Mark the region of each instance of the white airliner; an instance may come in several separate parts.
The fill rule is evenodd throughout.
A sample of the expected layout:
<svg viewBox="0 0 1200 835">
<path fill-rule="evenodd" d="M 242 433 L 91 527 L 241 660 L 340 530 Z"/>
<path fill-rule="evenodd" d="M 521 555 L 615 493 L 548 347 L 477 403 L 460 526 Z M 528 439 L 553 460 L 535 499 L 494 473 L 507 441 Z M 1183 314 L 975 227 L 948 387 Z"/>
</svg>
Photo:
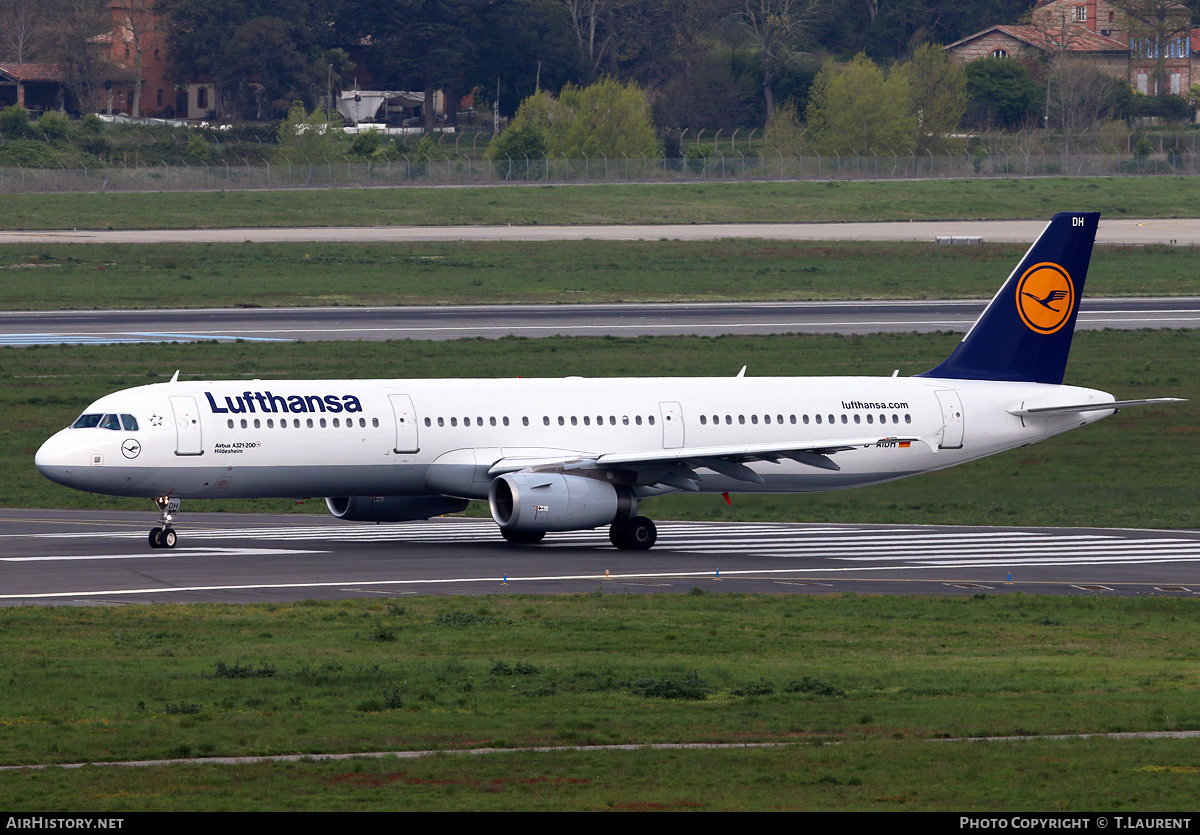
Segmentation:
<svg viewBox="0 0 1200 835">
<path fill-rule="evenodd" d="M 542 379 L 411 379 L 182 382 L 177 380 L 120 391 L 97 400 L 69 427 L 49 438 L 36 454 L 37 469 L 54 482 L 97 493 L 154 498 L 162 515 L 148 537 L 151 547 L 175 547 L 174 515 L 182 498 L 324 496 L 333 515 L 350 521 L 401 522 L 464 510 L 468 500 L 488 500 L 493 518 L 509 542 L 536 543 L 548 532 L 608 527 L 617 548 L 649 549 L 657 539 L 654 523 L 637 512 L 639 500 L 673 492 L 810 492 L 857 487 L 924 473 L 1030 444 L 1114 414 L 1118 408 L 1175 399 L 1117 401 L 1106 392 L 1061 385 L 1099 217 L 1097 213 L 1056 214 L 952 355 L 935 369 L 913 377 Z"/>
</svg>

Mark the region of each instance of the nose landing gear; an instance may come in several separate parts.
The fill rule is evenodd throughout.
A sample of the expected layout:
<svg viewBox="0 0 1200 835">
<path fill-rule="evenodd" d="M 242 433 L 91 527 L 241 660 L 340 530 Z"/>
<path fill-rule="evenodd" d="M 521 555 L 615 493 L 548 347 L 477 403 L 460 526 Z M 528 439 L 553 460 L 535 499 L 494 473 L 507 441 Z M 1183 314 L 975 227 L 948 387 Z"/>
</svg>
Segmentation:
<svg viewBox="0 0 1200 835">
<path fill-rule="evenodd" d="M 177 541 L 177 535 L 173 528 L 173 519 L 180 506 L 180 499 L 163 496 L 153 500 L 160 513 L 159 521 L 161 524 L 151 529 L 148 537 L 148 541 L 151 548 L 175 548 Z"/>
</svg>

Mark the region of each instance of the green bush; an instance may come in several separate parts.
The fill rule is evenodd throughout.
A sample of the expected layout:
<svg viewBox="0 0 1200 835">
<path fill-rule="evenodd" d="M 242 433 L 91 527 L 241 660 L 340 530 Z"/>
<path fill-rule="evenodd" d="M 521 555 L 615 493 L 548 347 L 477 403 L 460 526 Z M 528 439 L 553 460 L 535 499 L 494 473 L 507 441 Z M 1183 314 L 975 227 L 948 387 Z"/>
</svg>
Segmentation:
<svg viewBox="0 0 1200 835">
<path fill-rule="evenodd" d="M 48 141 L 58 144 L 69 142 L 73 129 L 69 118 L 64 113 L 50 112 L 42 115 L 39 119 L 36 126 L 39 133 Z"/>
<path fill-rule="evenodd" d="M 21 104 L 14 104 L 0 111 L 0 135 L 17 138 L 26 136 L 29 128 L 27 111 Z"/>
</svg>

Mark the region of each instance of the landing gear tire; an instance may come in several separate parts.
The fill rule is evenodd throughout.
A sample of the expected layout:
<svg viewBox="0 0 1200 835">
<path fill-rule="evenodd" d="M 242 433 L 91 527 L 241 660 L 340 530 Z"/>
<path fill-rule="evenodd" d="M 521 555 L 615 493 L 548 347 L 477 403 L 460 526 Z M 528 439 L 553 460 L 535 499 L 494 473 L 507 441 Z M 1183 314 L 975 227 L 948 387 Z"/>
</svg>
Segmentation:
<svg viewBox="0 0 1200 835">
<path fill-rule="evenodd" d="M 525 531 L 515 531 L 501 530 L 501 533 L 505 540 L 513 544 L 526 545 L 536 544 L 542 540 L 545 535 L 545 531 L 537 531 L 533 532 Z"/>
<path fill-rule="evenodd" d="M 155 527 L 149 533 L 149 545 L 153 548 L 164 548 L 171 549 L 175 547 L 177 543 L 177 534 L 173 529 L 169 528 Z"/>
<path fill-rule="evenodd" d="M 625 550 L 648 550 L 655 544 L 657 536 L 656 525 L 647 517 L 638 516 L 619 524 L 614 522 L 609 531 L 610 540 L 617 548 Z"/>
</svg>

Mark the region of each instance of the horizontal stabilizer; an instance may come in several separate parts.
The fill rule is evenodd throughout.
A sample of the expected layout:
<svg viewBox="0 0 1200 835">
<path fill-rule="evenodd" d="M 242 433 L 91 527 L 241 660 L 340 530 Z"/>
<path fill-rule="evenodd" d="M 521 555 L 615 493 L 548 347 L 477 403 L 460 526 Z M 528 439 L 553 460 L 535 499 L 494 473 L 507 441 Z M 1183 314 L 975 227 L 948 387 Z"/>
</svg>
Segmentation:
<svg viewBox="0 0 1200 835">
<path fill-rule="evenodd" d="M 1020 417 L 1030 417 L 1049 416 L 1096 411 L 1114 410 L 1138 406 L 1184 402 L 1182 398 L 1154 398 L 1152 399 L 1141 399 L 1072 405 L 1009 410 L 1010 414 Z"/>
</svg>

